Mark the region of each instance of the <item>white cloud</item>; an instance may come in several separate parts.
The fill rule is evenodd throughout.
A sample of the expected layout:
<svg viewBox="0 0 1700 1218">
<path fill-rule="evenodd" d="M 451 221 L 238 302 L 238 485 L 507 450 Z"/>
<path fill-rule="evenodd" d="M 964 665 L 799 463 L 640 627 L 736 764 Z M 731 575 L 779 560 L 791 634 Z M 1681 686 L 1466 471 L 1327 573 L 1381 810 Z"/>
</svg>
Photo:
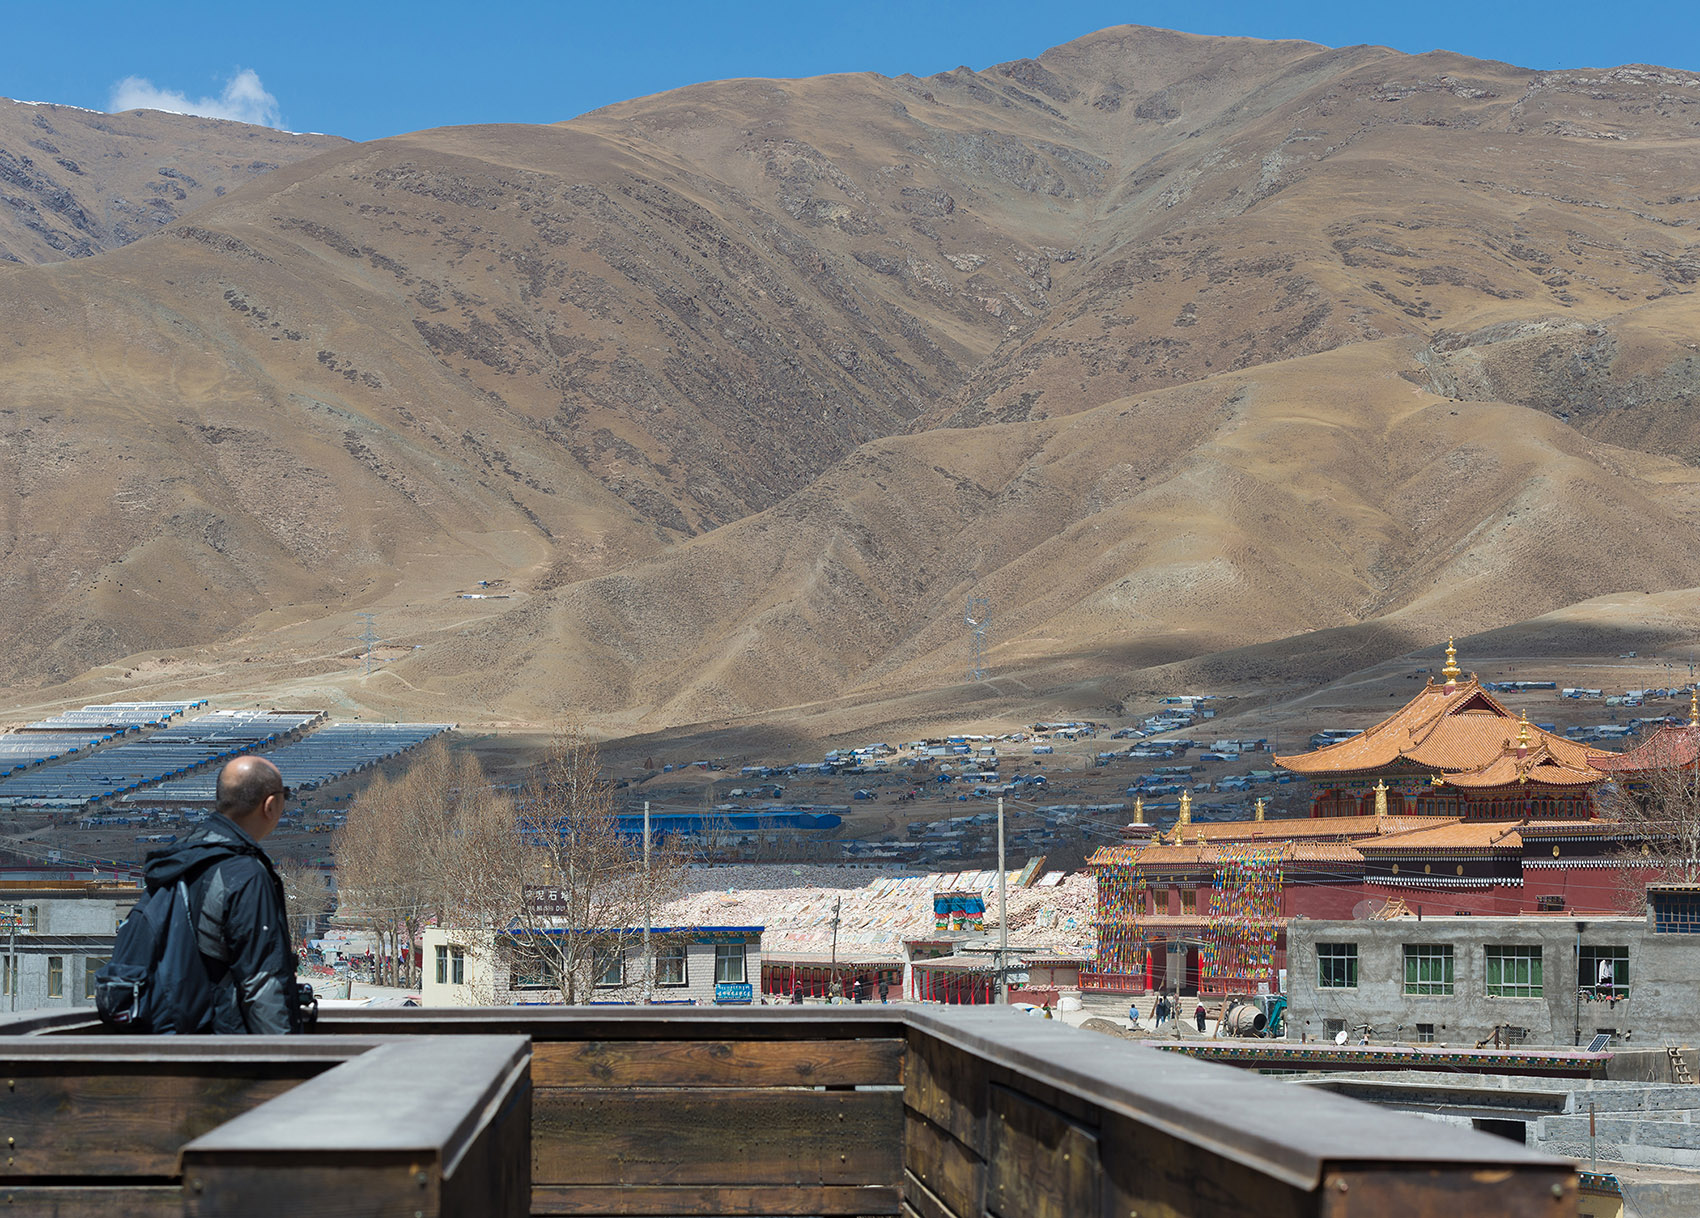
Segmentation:
<svg viewBox="0 0 1700 1218">
<path fill-rule="evenodd" d="M 109 112 L 144 109 L 230 120 L 275 128 L 281 126 L 281 115 L 277 99 L 266 91 L 257 73 L 250 69 L 242 69 L 230 78 L 219 96 L 192 99 L 183 93 L 157 87 L 145 78 L 134 76 L 123 79 L 113 87 Z"/>
</svg>

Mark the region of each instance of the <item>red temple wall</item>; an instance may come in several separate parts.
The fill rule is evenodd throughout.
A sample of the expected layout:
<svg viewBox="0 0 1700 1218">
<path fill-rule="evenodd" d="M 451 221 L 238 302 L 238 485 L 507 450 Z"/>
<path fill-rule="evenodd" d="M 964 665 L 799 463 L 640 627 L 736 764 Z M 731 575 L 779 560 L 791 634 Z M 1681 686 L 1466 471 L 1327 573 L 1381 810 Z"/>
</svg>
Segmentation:
<svg viewBox="0 0 1700 1218">
<path fill-rule="evenodd" d="M 1564 911 L 1603 912 L 1622 912 L 1656 875 L 1652 869 L 1637 868 L 1627 869 L 1610 865 L 1564 867 L 1530 867 L 1524 869 L 1523 912 L 1536 912 L 1541 896 L 1560 897 L 1564 902 Z"/>
</svg>

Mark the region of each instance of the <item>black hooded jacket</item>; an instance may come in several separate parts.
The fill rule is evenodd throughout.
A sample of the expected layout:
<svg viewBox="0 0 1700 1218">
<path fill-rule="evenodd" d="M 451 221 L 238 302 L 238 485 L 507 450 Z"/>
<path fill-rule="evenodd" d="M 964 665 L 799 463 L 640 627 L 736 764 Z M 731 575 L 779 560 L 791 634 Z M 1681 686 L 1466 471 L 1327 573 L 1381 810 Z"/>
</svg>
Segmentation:
<svg viewBox="0 0 1700 1218">
<path fill-rule="evenodd" d="M 283 884 L 259 844 L 230 820 L 215 814 L 180 844 L 147 854 L 144 872 L 148 891 L 174 884 L 188 872 L 191 909 L 195 911 L 198 945 L 214 984 L 213 1033 L 286 1033 L 299 1031 L 299 1014 L 293 999 L 297 959 L 290 941 Z"/>
</svg>

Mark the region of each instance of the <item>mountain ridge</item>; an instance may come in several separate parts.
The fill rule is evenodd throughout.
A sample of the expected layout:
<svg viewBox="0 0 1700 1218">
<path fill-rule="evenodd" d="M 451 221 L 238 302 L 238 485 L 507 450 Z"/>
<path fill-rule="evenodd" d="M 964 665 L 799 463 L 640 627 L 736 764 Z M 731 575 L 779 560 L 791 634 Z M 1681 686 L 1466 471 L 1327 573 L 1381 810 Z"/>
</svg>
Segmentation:
<svg viewBox="0 0 1700 1218">
<path fill-rule="evenodd" d="M 197 206 L 274 169 L 344 143 L 339 137 L 285 132 L 231 121 L 147 110 L 110 114 L 44 102 L 23 102 L 0 98 L 0 199 L 0 261 L 33 264 L 95 255 L 142 237 L 192 212 Z"/>
<path fill-rule="evenodd" d="M 1433 53 L 1205 38 L 1121 28 L 978 72 L 717 82 L 615 105 L 548 128 L 463 126 L 332 148 L 269 172 L 144 239 L 90 259 L 0 271 L 0 384 L 0 633 L 6 678 L 19 692 L 116 690 L 162 669 L 393 710 L 456 707 L 499 721 L 592 715 L 628 730 L 763 714 L 763 708 L 962 690 L 965 596 L 991 595 L 996 697 L 1125 702 L 1158 670 L 1350 627 L 1388 647 L 1494 628 L 1618 592 L 1694 587 L 1693 361 L 1696 77 L 1644 67 L 1550 74 Z M 351 663 L 352 613 L 381 611 L 398 650 L 370 680 Z"/>
</svg>

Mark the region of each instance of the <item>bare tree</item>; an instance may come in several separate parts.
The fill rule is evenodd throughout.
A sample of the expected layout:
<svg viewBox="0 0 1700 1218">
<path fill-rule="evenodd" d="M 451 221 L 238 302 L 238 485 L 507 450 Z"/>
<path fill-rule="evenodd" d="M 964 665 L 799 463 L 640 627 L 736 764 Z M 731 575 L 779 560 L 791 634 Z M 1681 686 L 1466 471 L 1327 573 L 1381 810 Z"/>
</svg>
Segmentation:
<svg viewBox="0 0 1700 1218">
<path fill-rule="evenodd" d="M 575 727 L 556 738 L 512 800 L 491 799 L 463 810 L 455 825 L 447 869 L 458 898 L 448 916 L 464 925 L 469 943 L 482 932 L 492 935 L 496 944 L 485 967 L 494 971 L 487 988 L 497 999 L 515 983 L 553 990 L 565 1004 L 585 1001 L 637 943 L 653 911 L 678 891 L 683 856 L 671 847 L 652 844 L 647 867 L 642 836 L 622 832 L 612 788 L 602 771 L 597 746 Z"/>
<path fill-rule="evenodd" d="M 450 863 L 458 823 L 471 806 L 480 806 L 487 798 L 485 775 L 470 751 L 454 749 L 440 739 L 420 750 L 397 778 L 376 777 L 356 801 L 336 839 L 341 914 L 367 927 L 379 944 L 378 982 L 393 985 L 417 985 L 422 977 L 416 946 L 425 926 L 455 903 L 458 877 Z"/>
<path fill-rule="evenodd" d="M 1607 819 L 1616 820 L 1639 835 L 1641 840 L 1628 846 L 1622 855 L 1625 908 L 1632 912 L 1644 909 L 1647 883 L 1700 883 L 1700 761 L 1686 756 L 1686 750 L 1678 752 L 1678 741 L 1667 741 L 1670 764 L 1620 776 L 1600 793 L 1600 809 Z"/>
<path fill-rule="evenodd" d="M 329 911 L 333 903 L 328 877 L 317 867 L 293 862 L 278 865 L 277 872 L 284 886 L 291 938 L 294 943 L 301 944 L 315 928 L 319 916 Z"/>
</svg>

